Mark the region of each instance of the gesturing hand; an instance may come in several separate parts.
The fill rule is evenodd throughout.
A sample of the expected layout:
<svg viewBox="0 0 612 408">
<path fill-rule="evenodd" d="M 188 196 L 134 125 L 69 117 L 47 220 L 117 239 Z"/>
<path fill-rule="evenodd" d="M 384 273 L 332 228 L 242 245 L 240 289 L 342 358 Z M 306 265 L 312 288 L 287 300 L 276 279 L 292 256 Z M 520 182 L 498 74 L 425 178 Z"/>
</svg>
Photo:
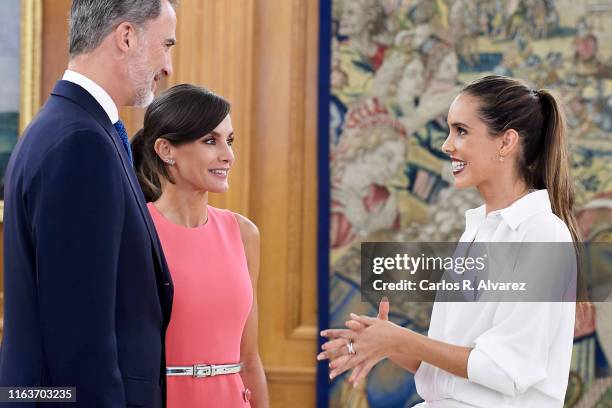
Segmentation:
<svg viewBox="0 0 612 408">
<path fill-rule="evenodd" d="M 350 369 L 355 368 L 349 380 L 355 385 L 368 374 L 374 365 L 391 353 L 397 333 L 400 327 L 388 321 L 389 303 L 385 298 L 380 302 L 378 318 L 373 318 L 351 314 L 351 320 L 345 324 L 351 329 L 331 329 L 323 331 L 321 335 L 331 339 L 322 346 L 323 351 L 316 357 L 320 360 L 330 359 L 330 378 L 334 378 Z M 352 342 L 355 354 L 349 354 L 348 342 Z"/>
<path fill-rule="evenodd" d="M 352 372 L 348 380 L 348 382 L 353 384 L 353 387 L 356 387 L 359 382 L 367 376 L 373 367 L 373 365 L 366 367 L 366 362 L 363 362 L 355 367 Z M 390 307 L 390 304 L 387 297 L 385 295 L 379 304 L 378 319 L 382 320 L 387 321 Z M 346 322 L 346 326 L 355 331 L 360 332 L 366 328 L 365 324 L 362 323 L 356 320 L 350 320 Z"/>
</svg>

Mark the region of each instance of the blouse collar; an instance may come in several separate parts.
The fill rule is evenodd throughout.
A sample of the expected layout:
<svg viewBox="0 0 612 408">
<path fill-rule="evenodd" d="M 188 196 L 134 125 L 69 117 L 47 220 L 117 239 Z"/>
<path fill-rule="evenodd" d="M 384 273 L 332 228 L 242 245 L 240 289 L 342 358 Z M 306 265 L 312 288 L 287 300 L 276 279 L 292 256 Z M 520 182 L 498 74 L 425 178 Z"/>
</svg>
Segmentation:
<svg viewBox="0 0 612 408">
<path fill-rule="evenodd" d="M 543 189 L 529 193 L 524 196 L 506 208 L 491 213 L 500 213 L 503 219 L 512 229 L 516 230 L 525 220 L 534 215 L 541 212 L 552 212 L 550 201 L 547 190 Z M 476 229 L 486 217 L 486 213 L 485 204 L 477 208 L 465 211 L 466 223 L 466 231 Z"/>
</svg>

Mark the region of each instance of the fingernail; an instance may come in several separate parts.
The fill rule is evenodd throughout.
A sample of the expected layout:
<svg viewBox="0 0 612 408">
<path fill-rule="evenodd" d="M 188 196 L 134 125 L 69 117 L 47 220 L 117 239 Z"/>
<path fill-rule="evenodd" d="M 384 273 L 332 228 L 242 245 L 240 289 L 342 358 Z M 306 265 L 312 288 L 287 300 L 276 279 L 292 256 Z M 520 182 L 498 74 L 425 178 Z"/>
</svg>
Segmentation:
<svg viewBox="0 0 612 408">
<path fill-rule="evenodd" d="M 334 377 L 334 374 L 330 374 L 329 377 L 331 381 Z"/>
<path fill-rule="evenodd" d="M 317 358 L 318 361 L 323 360 L 323 356 L 322 354 L 318 354 L 316 358 Z"/>
<path fill-rule="evenodd" d="M 350 313 L 351 318 L 354 318 L 355 319 L 359 317 L 355 314 L 353 313 Z"/>
<path fill-rule="evenodd" d="M 383 296 L 381 300 L 381 302 L 389 302 L 388 298 L 387 296 Z"/>
</svg>

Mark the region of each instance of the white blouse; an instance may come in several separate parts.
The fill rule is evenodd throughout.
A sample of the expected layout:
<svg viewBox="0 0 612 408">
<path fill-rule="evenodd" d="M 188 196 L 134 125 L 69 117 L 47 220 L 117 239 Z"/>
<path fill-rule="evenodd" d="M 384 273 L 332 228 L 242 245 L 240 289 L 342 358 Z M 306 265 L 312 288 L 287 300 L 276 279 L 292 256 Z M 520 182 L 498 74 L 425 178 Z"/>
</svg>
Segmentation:
<svg viewBox="0 0 612 408">
<path fill-rule="evenodd" d="M 417 391 L 426 402 L 417 406 L 430 408 L 505 407 L 536 408 L 563 407 L 570 367 L 575 317 L 575 302 L 545 302 L 492 302 L 452 303 L 436 302 L 433 309 L 428 336 L 447 343 L 473 348 L 468 359 L 468 379 L 458 377 L 422 361 L 415 377 Z M 547 190 L 540 190 L 528 194 L 505 209 L 486 214 L 484 205 L 466 212 L 466 229 L 460 242 L 573 242 L 569 229 L 552 211 Z"/>
</svg>

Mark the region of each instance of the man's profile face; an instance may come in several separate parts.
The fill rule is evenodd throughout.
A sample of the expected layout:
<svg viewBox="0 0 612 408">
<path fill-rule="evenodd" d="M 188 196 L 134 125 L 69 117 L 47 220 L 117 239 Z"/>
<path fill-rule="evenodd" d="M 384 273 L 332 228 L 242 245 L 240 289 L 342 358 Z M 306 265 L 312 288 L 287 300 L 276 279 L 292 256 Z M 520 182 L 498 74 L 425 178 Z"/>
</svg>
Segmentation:
<svg viewBox="0 0 612 408">
<path fill-rule="evenodd" d="M 174 8 L 167 0 L 162 0 L 160 16 L 145 23 L 138 33 L 139 39 L 138 48 L 128 61 L 128 78 L 133 91 L 133 106 L 145 107 L 153 100 L 155 90 L 159 81 L 172 73 L 171 48 L 175 43 L 176 15 Z"/>
</svg>

